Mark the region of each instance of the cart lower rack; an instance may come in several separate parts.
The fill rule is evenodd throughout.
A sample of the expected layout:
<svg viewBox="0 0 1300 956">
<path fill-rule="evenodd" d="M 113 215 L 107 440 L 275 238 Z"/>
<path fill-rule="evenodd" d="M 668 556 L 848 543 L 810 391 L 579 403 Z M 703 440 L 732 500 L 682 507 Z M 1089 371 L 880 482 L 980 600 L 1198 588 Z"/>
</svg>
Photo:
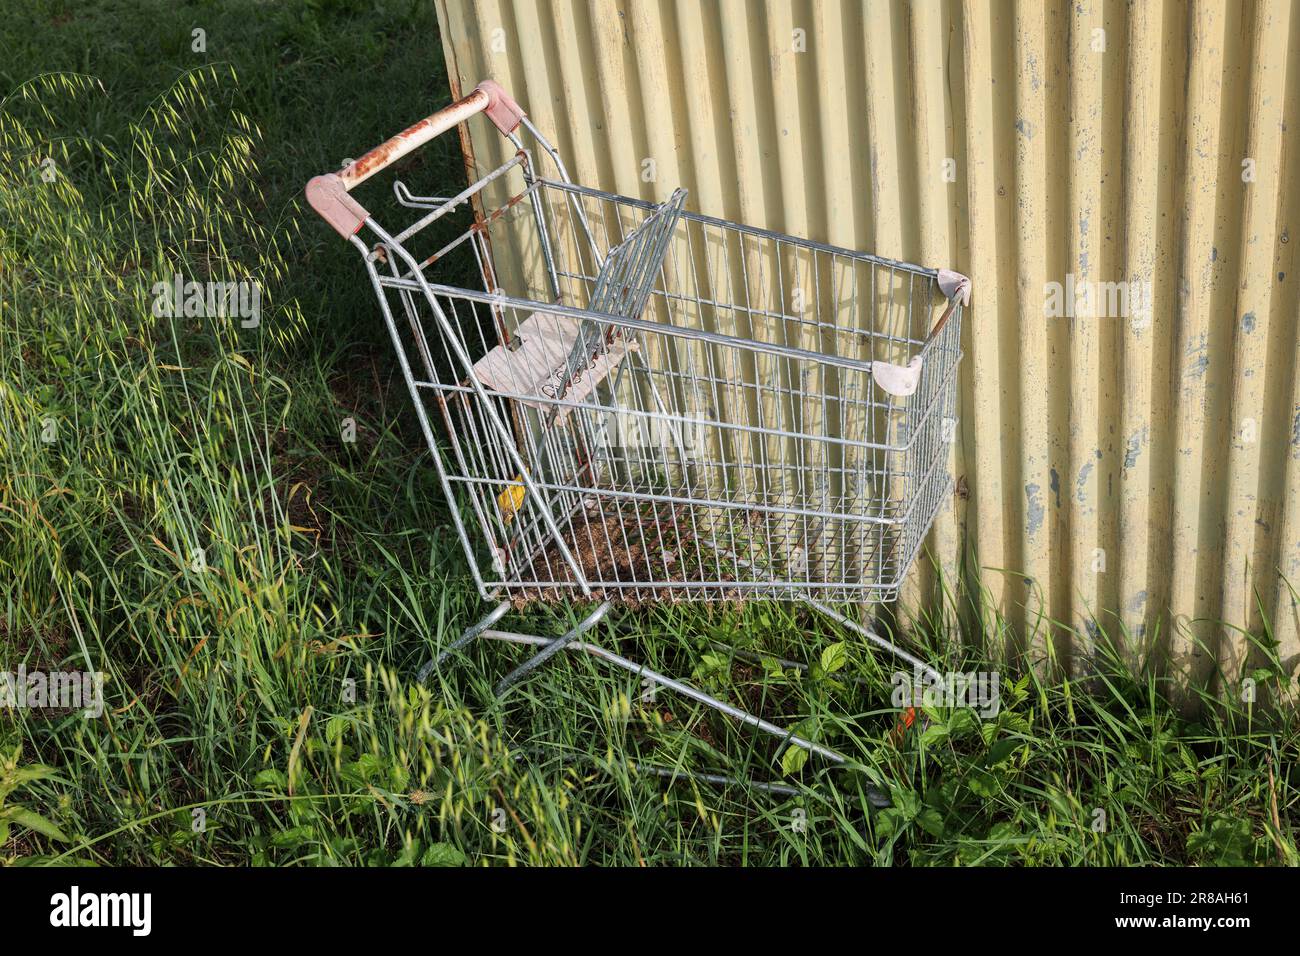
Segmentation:
<svg viewBox="0 0 1300 956">
<path fill-rule="evenodd" d="M 948 471 L 963 306 L 970 295 L 966 278 L 689 212 L 681 189 L 659 205 L 574 184 L 558 154 L 504 90 L 490 81 L 341 169 L 307 184 L 308 201 L 364 257 L 477 589 L 497 607 L 424 666 L 420 679 L 477 636 L 529 644 L 540 649 L 497 685 L 500 693 L 563 648 L 579 649 L 840 763 L 845 757 L 682 683 L 579 639 L 620 602 L 798 600 L 935 677 L 934 669 L 830 606 L 894 599 L 952 482 Z M 509 160 L 452 198 L 420 197 L 395 182 L 397 201 L 420 214 L 405 230 L 388 233 L 348 192 L 422 144 L 483 111 L 517 150 Z M 495 630 L 502 617 L 532 601 L 595 601 L 596 608 L 567 633 L 554 639 Z M 416 249 L 431 224 L 470 201 L 479 213 L 473 226 L 439 249 Z M 523 127 L 552 162 L 556 177 L 540 176 L 518 133 Z M 453 284 L 466 274 L 477 276 L 477 288 Z"/>
</svg>

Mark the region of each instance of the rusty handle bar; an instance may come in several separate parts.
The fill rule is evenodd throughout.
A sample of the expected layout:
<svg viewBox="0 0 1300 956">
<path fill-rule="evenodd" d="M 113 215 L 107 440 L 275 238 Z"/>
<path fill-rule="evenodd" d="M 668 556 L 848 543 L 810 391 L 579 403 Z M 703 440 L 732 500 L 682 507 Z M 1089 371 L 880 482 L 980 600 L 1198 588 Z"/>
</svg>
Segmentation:
<svg viewBox="0 0 1300 956">
<path fill-rule="evenodd" d="M 954 312 L 957 305 L 958 299 L 955 297 L 949 300 L 946 308 L 927 336 L 924 344 L 927 345 L 935 339 L 944 328 Z"/>
<path fill-rule="evenodd" d="M 516 101 L 496 82 L 489 80 L 481 83 L 468 95 L 420 121 L 354 160 L 339 172 L 315 177 L 307 183 L 306 194 L 310 206 L 345 239 L 356 234 L 369 216 L 367 211 L 348 194 L 351 189 L 428 142 L 483 111 L 503 135 L 510 136 L 526 115 Z"/>
</svg>

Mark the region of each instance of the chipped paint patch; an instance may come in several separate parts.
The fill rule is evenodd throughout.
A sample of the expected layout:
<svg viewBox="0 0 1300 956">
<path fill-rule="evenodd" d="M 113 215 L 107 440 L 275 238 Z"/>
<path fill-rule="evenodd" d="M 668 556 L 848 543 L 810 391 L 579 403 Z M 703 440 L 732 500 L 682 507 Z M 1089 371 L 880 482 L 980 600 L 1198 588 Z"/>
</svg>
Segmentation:
<svg viewBox="0 0 1300 956">
<path fill-rule="evenodd" d="M 1209 366 L 1208 343 L 1208 336 L 1203 332 L 1196 344 L 1189 344 L 1186 354 L 1189 360 L 1186 367 L 1187 373 L 1190 377 L 1202 378 Z"/>
<path fill-rule="evenodd" d="M 1027 530 L 1030 535 L 1036 535 L 1041 528 L 1043 522 L 1045 511 L 1041 498 L 1041 487 L 1035 483 L 1030 483 L 1025 486 L 1027 501 Z"/>
<path fill-rule="evenodd" d="M 1076 498 L 1081 503 L 1086 502 L 1085 489 L 1087 481 L 1094 466 L 1093 461 L 1088 461 L 1080 469 L 1076 483 Z"/>
<path fill-rule="evenodd" d="M 1123 466 L 1126 470 L 1135 467 L 1142 448 L 1147 442 L 1149 431 L 1148 426 L 1144 425 L 1130 436 L 1127 442 Z"/>
</svg>

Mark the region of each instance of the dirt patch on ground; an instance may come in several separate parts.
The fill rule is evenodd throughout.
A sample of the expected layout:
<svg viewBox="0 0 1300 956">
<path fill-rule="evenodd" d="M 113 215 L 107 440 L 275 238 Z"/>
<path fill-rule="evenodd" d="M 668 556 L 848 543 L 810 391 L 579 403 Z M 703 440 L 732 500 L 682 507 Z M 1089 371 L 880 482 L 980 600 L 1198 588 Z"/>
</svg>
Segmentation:
<svg viewBox="0 0 1300 956">
<path fill-rule="evenodd" d="M 685 508 L 648 504 L 629 507 L 608 515 L 579 510 L 567 526 L 564 542 L 578 563 L 596 598 L 633 606 L 650 602 L 678 602 L 701 598 L 707 592 L 713 601 L 740 600 L 741 590 L 722 587 L 701 587 L 699 581 L 729 582 L 736 579 L 709 548 L 703 547 L 684 524 L 689 516 Z M 574 581 L 572 568 L 553 540 L 524 566 L 521 579 L 534 582 L 553 581 L 560 585 Z M 545 587 L 533 585 L 513 592 L 512 599 L 518 607 L 535 600 L 553 602 L 573 599 L 573 587 Z"/>
</svg>

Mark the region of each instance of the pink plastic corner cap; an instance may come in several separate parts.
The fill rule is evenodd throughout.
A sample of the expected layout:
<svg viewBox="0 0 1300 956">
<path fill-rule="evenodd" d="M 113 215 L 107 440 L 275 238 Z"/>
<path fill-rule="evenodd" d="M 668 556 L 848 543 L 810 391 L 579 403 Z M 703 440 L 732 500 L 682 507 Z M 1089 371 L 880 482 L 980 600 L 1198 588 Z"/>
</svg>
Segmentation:
<svg viewBox="0 0 1300 956">
<path fill-rule="evenodd" d="M 509 135 L 517 129 L 526 113 L 501 85 L 491 79 L 480 82 L 476 89 L 486 93 L 489 98 L 489 103 L 485 111 L 488 117 L 503 135 Z"/>
<path fill-rule="evenodd" d="M 951 270 L 939 269 L 937 275 L 937 281 L 940 289 L 947 298 L 952 299 L 957 296 L 964 307 L 969 305 L 971 289 L 971 281 L 967 276 Z"/>
<path fill-rule="evenodd" d="M 314 177 L 306 186 L 306 197 L 313 209 L 337 232 L 345 238 L 355 235 L 369 217 L 367 210 L 348 194 L 339 176 L 333 173 Z"/>
</svg>

